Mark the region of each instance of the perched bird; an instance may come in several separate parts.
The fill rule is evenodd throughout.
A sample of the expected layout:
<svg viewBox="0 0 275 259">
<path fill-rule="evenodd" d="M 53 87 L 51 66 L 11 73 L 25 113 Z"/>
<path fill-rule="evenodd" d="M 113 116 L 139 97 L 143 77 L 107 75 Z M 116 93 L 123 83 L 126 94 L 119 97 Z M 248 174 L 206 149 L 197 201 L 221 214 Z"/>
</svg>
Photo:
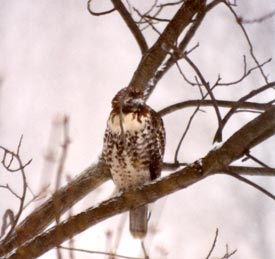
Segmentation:
<svg viewBox="0 0 275 259">
<path fill-rule="evenodd" d="M 155 179 L 160 176 L 165 145 L 165 131 L 161 117 L 151 108 L 145 104 L 143 93 L 132 88 L 132 87 L 124 88 L 118 92 L 112 101 L 112 110 L 108 119 L 104 139 L 103 157 L 110 169 L 113 181 L 119 190 L 127 190 L 134 189 L 142 185 Z M 148 206 L 146 205 L 130 210 L 130 231 L 134 238 L 144 238 L 147 232 L 148 210 Z"/>
</svg>

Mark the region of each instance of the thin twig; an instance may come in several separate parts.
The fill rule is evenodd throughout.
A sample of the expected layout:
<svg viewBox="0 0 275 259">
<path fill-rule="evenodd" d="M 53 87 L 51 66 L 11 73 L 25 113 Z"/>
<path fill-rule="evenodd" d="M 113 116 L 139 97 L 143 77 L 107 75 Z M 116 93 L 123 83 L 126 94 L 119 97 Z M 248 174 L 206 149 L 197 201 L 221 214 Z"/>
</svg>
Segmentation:
<svg viewBox="0 0 275 259">
<path fill-rule="evenodd" d="M 22 193 L 20 197 L 20 202 L 19 206 L 18 211 L 14 217 L 13 224 L 11 224 L 11 228 L 10 229 L 6 235 L 4 241 L 8 239 L 14 231 L 19 221 L 20 217 L 22 214 L 25 202 L 28 185 L 27 186 L 27 181 L 25 173 L 25 167 L 30 164 L 31 160 L 25 164 L 23 164 L 23 163 L 20 156 L 20 148 L 22 143 L 23 137 L 23 135 L 22 135 L 17 146 L 17 151 L 13 152 L 1 146 L 0 147 L 4 152 L 4 156 L 2 162 L 2 163 L 6 170 L 10 171 L 11 172 L 20 171 L 21 173 L 23 184 L 23 188 Z M 11 166 L 11 161 L 7 166 L 5 163 L 6 154 L 10 154 L 16 159 L 19 166 L 16 170 L 10 168 Z M 10 160 L 13 161 L 13 160 L 14 159 Z"/>
<path fill-rule="evenodd" d="M 241 21 L 241 20 L 236 13 L 230 4 L 228 4 L 228 2 L 224 0 L 223 2 L 228 8 L 235 18 L 235 19 L 237 23 L 241 29 L 249 46 L 250 52 L 250 54 L 260 71 L 265 82 L 266 84 L 270 83 L 268 81 L 268 79 L 263 70 L 259 62 L 254 53 L 254 49 L 250 39 Z"/>
<path fill-rule="evenodd" d="M 219 259 L 228 259 L 237 252 L 237 249 L 236 249 L 229 253 L 228 245 L 226 245 L 226 252 L 224 256 Z"/>
<path fill-rule="evenodd" d="M 10 226 L 8 225 L 14 225 L 15 223 L 15 217 L 13 211 L 11 209 L 7 209 L 4 214 L 2 220 L 2 224 L 0 237 L 4 236 L 5 234 L 6 229 Z"/>
<path fill-rule="evenodd" d="M 73 250 L 77 252 L 81 252 L 91 254 L 95 254 L 109 256 L 122 258 L 127 259 L 143 259 L 145 258 L 131 257 L 122 255 L 113 253 L 103 252 L 98 251 L 94 251 L 83 249 L 75 248 L 71 248 L 63 246 L 59 246 L 59 248 L 67 250 Z"/>
<path fill-rule="evenodd" d="M 263 62 L 263 63 L 251 68 L 248 71 L 247 68 L 246 57 L 244 54 L 243 58 L 244 66 L 244 70 L 243 74 L 240 78 L 235 80 L 231 82 L 223 83 L 218 82 L 217 85 L 222 86 L 230 86 L 235 85 L 241 82 L 247 77 L 251 74 L 251 72 L 255 71 L 256 70 L 260 68 L 258 67 L 262 67 L 268 63 L 271 62 L 272 58 L 270 58 L 267 60 Z"/>
<path fill-rule="evenodd" d="M 141 245 L 144 256 L 145 259 L 150 259 L 149 254 L 148 256 L 147 249 L 146 248 L 143 240 L 141 240 Z"/>
<path fill-rule="evenodd" d="M 275 86 L 275 82 L 271 82 L 255 90 L 253 90 L 246 95 L 239 99 L 235 104 L 228 112 L 224 117 L 222 120 L 220 125 L 214 137 L 214 142 L 220 142 L 222 139 L 222 131 L 225 125 L 238 108 L 246 101 L 251 98 L 257 95 L 262 92 L 266 91 L 266 90 L 271 88 Z"/>
<path fill-rule="evenodd" d="M 262 16 L 258 18 L 250 19 L 250 20 L 248 19 L 240 18 L 240 22 L 243 24 L 247 24 L 260 23 L 265 21 L 269 19 L 274 17 L 275 15 L 275 10 Z"/>
<path fill-rule="evenodd" d="M 254 156 L 249 153 L 251 152 L 246 152 L 247 159 L 243 159 L 242 161 L 244 161 L 248 159 L 250 159 L 257 163 L 265 168 L 270 169 L 272 168 L 270 167 L 266 164 L 258 159 Z"/>
<path fill-rule="evenodd" d="M 174 163 L 179 163 L 178 158 L 179 151 L 181 146 L 184 139 L 187 134 L 188 131 L 195 116 L 199 110 L 200 106 L 200 104 L 198 104 L 198 105 L 190 117 L 187 124 L 182 136 L 183 137 L 181 137 L 176 149 L 174 159 Z"/>
<path fill-rule="evenodd" d="M 219 230 L 217 227 L 215 234 L 214 240 L 211 247 L 209 252 L 205 259 L 209 259 L 212 253 L 213 252 L 216 245 L 217 240 L 219 231 Z"/>
<path fill-rule="evenodd" d="M 101 12 L 94 12 L 91 8 L 91 4 L 92 0 L 88 0 L 87 5 L 87 9 L 90 14 L 94 16 L 100 16 L 112 13 L 113 12 L 117 9 L 113 8 L 109 10 Z"/>
<path fill-rule="evenodd" d="M 229 175 L 255 188 L 270 198 L 275 201 L 275 196 L 271 193 L 262 187 L 255 183 L 237 174 L 233 174 L 228 171 L 227 172 L 225 168 L 225 174 Z"/>
<path fill-rule="evenodd" d="M 147 42 L 146 41 L 143 35 L 135 22 L 126 8 L 122 2 L 123 1 L 117 0 L 111 0 L 114 6 L 121 16 L 130 30 L 138 44 L 138 45 L 140 48 L 142 54 L 144 54 L 147 52 L 148 48 Z"/>
<path fill-rule="evenodd" d="M 203 76 L 201 72 L 197 66 L 194 63 L 188 56 L 185 56 L 185 59 L 188 63 L 194 70 L 199 78 L 201 82 L 206 89 L 210 97 L 213 102 L 213 107 L 216 113 L 217 118 L 219 127 L 221 127 L 221 124 L 222 120 L 221 116 L 217 103 L 216 99 L 210 87 L 208 81 L 207 83 Z"/>
<path fill-rule="evenodd" d="M 180 102 L 169 106 L 164 108 L 158 112 L 159 115 L 163 117 L 176 111 L 187 108 L 196 106 L 200 104 L 201 107 L 213 106 L 213 101 L 211 100 L 187 100 L 189 101 Z M 260 111 L 264 111 L 272 107 L 272 104 L 268 103 L 245 102 L 239 103 L 240 102 L 222 100 L 216 100 L 217 106 L 222 107 L 231 108 L 239 104 L 239 108 L 252 109 L 258 110 Z"/>
</svg>

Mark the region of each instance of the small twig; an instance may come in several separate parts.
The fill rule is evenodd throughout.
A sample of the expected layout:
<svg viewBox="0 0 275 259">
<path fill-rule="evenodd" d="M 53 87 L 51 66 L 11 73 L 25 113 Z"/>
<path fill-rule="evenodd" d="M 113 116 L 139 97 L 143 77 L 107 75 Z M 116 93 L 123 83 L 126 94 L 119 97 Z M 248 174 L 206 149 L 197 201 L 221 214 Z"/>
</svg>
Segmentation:
<svg viewBox="0 0 275 259">
<path fill-rule="evenodd" d="M 218 82 L 217 85 L 222 86 L 230 86 L 235 85 L 241 82 L 247 77 L 251 74 L 251 72 L 255 71 L 256 70 L 260 68 L 258 67 L 262 67 L 268 63 L 271 62 L 272 58 L 270 58 L 262 63 L 263 64 L 260 64 L 247 70 L 247 66 L 246 57 L 245 55 L 243 56 L 244 68 L 243 75 L 238 79 L 234 81 L 226 83 L 222 83 Z"/>
<path fill-rule="evenodd" d="M 91 4 L 92 0 L 88 0 L 87 5 L 87 9 L 90 14 L 94 16 L 100 16 L 112 13 L 113 12 L 117 9 L 113 8 L 109 10 L 101 12 L 94 12 L 91 8 Z"/>
<path fill-rule="evenodd" d="M 275 16 L 275 10 L 262 16 L 258 18 L 250 19 L 252 20 L 240 18 L 240 22 L 243 24 L 247 24 L 260 23 L 266 21 L 266 20 L 271 18 Z"/>
<path fill-rule="evenodd" d="M 229 253 L 228 245 L 226 245 L 226 251 L 225 255 L 221 258 L 219 259 L 228 259 L 229 258 L 237 252 L 237 249 L 236 249 L 233 251 Z"/>
<path fill-rule="evenodd" d="M 210 97 L 213 102 L 213 107 L 216 113 L 217 118 L 219 127 L 221 126 L 222 119 L 221 116 L 217 103 L 216 99 L 213 93 L 211 88 L 210 87 L 208 81 L 207 83 L 199 69 L 188 56 L 185 56 L 185 59 L 188 63 L 194 70 L 199 78 L 201 82 L 206 89 Z"/>
<path fill-rule="evenodd" d="M 59 246 L 59 248 L 67 250 L 73 250 L 77 252 L 81 252 L 91 254 L 95 254 L 109 256 L 117 257 L 127 259 L 143 259 L 145 258 L 131 257 L 122 255 L 113 253 L 103 252 L 98 251 L 94 251 L 83 249 L 75 248 L 71 248 L 63 246 Z"/>
<path fill-rule="evenodd" d="M 4 236 L 5 234 L 5 232 L 9 225 L 14 225 L 15 223 L 15 217 L 13 211 L 11 209 L 7 209 L 4 214 L 2 220 L 1 234 L 0 237 Z M 9 219 L 9 223 L 8 221 Z"/>
<path fill-rule="evenodd" d="M 212 253 L 213 252 L 216 245 L 217 240 L 219 231 L 219 230 L 217 227 L 215 234 L 214 240 L 211 247 L 209 252 L 205 259 L 209 259 Z"/>
<path fill-rule="evenodd" d="M 180 0 L 180 1 L 168 3 L 164 3 L 164 4 L 157 5 L 157 7 L 161 8 L 169 6 L 173 6 L 178 5 L 184 2 L 186 0 Z"/>
<path fill-rule="evenodd" d="M 247 152 L 246 153 L 247 158 L 246 158 L 241 161 L 247 161 L 245 160 L 250 159 L 257 163 L 265 168 L 271 169 L 271 167 L 270 167 L 263 162 L 258 159 L 252 155 L 251 155 L 249 151 Z"/>
<path fill-rule="evenodd" d="M 162 18 L 157 17 L 148 15 L 143 15 L 143 17 L 149 19 L 150 20 L 154 20 L 160 22 L 170 22 L 170 19 Z"/>
<path fill-rule="evenodd" d="M 23 184 L 23 189 L 22 194 L 20 197 L 20 202 L 17 214 L 14 217 L 13 224 L 11 224 L 11 228 L 10 229 L 6 235 L 4 240 L 7 240 L 11 234 L 12 234 L 16 227 L 20 217 L 22 214 L 26 197 L 27 189 L 28 187 L 25 172 L 24 170 L 26 166 L 30 164 L 31 160 L 25 164 L 23 164 L 23 163 L 20 156 L 20 148 L 22 143 L 23 137 L 22 135 L 17 146 L 17 150 L 15 153 L 1 146 L 0 147 L 4 152 L 4 157 L 3 155 L 2 163 L 6 170 L 10 171 L 8 172 L 13 172 L 20 171 L 21 173 Z M 11 169 L 11 161 L 7 166 L 5 163 L 6 155 L 9 154 L 14 158 L 17 160 L 19 167 L 16 169 Z M 13 159 L 10 160 L 13 161 Z"/>
<path fill-rule="evenodd" d="M 178 160 L 178 156 L 180 148 L 184 139 L 187 134 L 188 131 L 195 116 L 199 110 L 200 106 L 199 103 L 198 105 L 190 117 L 184 132 L 183 133 L 183 134 L 177 146 L 175 153 L 174 159 L 174 163 L 179 163 Z"/>
<path fill-rule="evenodd" d="M 224 117 L 222 120 L 220 125 L 216 132 L 215 136 L 214 137 L 214 142 L 220 142 L 222 139 L 222 131 L 226 124 L 230 118 L 235 112 L 244 102 L 262 92 L 275 86 L 275 82 L 271 82 L 255 90 L 253 90 L 246 95 L 239 99 L 235 104 L 228 112 Z"/>
<path fill-rule="evenodd" d="M 4 188 L 10 191 L 17 199 L 21 199 L 21 196 L 16 193 L 8 184 L 4 185 L 0 185 L 0 188 Z"/>
<path fill-rule="evenodd" d="M 143 239 L 141 242 L 141 246 L 144 254 L 144 258 L 146 259 L 150 259 L 149 255 L 148 255 Z"/>
<path fill-rule="evenodd" d="M 225 174 L 229 175 L 255 188 L 270 198 L 275 201 L 275 196 L 271 193 L 262 187 L 251 181 L 237 174 L 233 174 L 228 171 L 225 168 Z"/>
<path fill-rule="evenodd" d="M 243 25 L 241 20 L 236 13 L 230 4 L 224 0 L 223 2 L 228 8 L 235 18 L 235 19 L 237 23 L 241 29 L 249 46 L 250 52 L 250 54 L 260 71 L 264 80 L 267 85 L 268 83 L 268 79 L 263 70 L 259 62 L 254 53 L 254 49 L 250 39 Z"/>
<path fill-rule="evenodd" d="M 180 74 L 185 81 L 186 82 L 190 85 L 193 86 L 199 86 L 202 84 L 195 82 L 197 83 L 193 82 L 186 77 L 181 68 L 179 64 L 180 63 L 176 61 L 175 63 L 178 70 Z"/>
</svg>

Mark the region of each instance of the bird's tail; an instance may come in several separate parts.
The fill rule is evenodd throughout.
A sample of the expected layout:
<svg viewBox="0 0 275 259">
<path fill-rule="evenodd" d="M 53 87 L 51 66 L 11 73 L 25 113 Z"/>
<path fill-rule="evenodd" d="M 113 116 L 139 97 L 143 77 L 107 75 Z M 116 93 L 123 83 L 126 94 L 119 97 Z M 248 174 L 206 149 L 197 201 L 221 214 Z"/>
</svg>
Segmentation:
<svg viewBox="0 0 275 259">
<path fill-rule="evenodd" d="M 147 232 L 147 224 L 148 218 L 147 220 L 148 210 L 148 205 L 146 205 L 133 209 L 130 210 L 130 231 L 133 237 L 136 238 L 140 238 L 140 239 L 144 238 Z"/>
</svg>

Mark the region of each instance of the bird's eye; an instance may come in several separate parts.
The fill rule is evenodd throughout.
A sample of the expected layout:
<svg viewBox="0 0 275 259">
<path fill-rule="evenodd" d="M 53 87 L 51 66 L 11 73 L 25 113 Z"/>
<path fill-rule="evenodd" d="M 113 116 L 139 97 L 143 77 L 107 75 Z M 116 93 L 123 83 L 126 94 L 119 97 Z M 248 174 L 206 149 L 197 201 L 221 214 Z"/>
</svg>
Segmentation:
<svg viewBox="0 0 275 259">
<path fill-rule="evenodd" d="M 132 103 L 132 99 L 126 99 L 125 98 L 124 103 L 128 105 Z"/>
</svg>

